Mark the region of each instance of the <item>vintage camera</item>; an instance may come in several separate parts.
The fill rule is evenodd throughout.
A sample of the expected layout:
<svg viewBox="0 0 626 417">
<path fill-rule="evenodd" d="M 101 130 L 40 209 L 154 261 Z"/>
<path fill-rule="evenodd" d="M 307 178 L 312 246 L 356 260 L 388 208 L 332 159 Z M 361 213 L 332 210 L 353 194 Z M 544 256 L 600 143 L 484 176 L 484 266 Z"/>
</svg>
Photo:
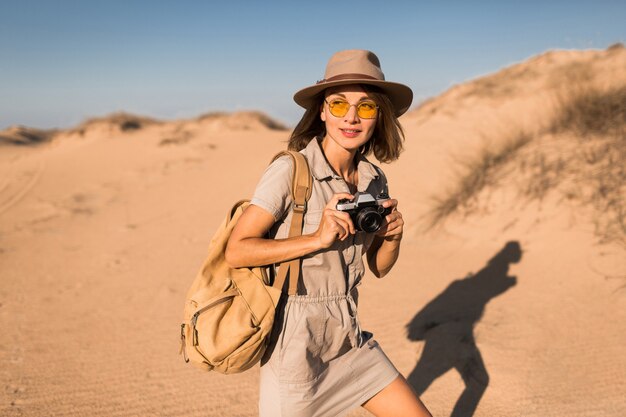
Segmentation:
<svg viewBox="0 0 626 417">
<path fill-rule="evenodd" d="M 389 196 L 383 192 L 376 197 L 366 192 L 357 192 L 353 200 L 344 199 L 339 201 L 336 207 L 338 211 L 343 211 L 349 213 L 356 229 L 370 233 L 378 231 L 382 224 L 385 217 L 391 212 L 391 208 L 384 208 L 382 205 L 383 202 L 388 200 Z"/>
</svg>

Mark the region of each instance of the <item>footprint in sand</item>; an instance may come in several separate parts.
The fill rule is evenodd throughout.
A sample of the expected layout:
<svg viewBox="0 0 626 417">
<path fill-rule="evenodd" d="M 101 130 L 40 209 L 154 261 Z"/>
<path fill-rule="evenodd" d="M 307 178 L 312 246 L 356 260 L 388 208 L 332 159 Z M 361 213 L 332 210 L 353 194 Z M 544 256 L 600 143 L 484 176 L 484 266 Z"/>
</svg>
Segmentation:
<svg viewBox="0 0 626 417">
<path fill-rule="evenodd" d="M 92 195 L 84 193 L 75 193 L 67 200 L 65 204 L 65 208 L 72 214 L 85 215 L 91 215 L 95 213 L 94 201 L 94 197 Z"/>
</svg>

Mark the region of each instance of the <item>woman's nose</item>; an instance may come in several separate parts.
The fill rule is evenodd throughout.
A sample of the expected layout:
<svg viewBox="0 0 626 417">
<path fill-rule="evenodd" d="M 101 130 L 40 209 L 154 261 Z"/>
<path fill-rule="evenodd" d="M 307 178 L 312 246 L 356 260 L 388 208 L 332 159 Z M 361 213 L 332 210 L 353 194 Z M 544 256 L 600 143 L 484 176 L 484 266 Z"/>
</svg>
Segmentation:
<svg viewBox="0 0 626 417">
<path fill-rule="evenodd" d="M 357 107 L 358 106 L 352 105 L 346 114 L 345 119 L 347 122 L 353 124 L 358 122 L 359 121 Z"/>
</svg>

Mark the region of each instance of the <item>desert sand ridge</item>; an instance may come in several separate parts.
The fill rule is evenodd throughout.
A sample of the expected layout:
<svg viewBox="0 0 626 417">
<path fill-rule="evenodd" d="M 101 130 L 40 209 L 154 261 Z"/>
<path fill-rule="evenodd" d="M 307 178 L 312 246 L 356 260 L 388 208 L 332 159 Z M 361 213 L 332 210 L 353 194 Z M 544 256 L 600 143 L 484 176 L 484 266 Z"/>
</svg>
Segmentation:
<svg viewBox="0 0 626 417">
<path fill-rule="evenodd" d="M 626 306 L 626 256 L 619 239 L 600 239 L 596 225 L 604 220 L 616 225 L 611 209 L 624 202 L 623 185 L 605 180 L 622 176 L 624 141 L 619 104 L 590 119 L 562 117 L 580 95 L 563 95 L 562 86 L 601 93 L 598 99 L 587 95 L 593 105 L 612 103 L 626 83 L 626 51 L 618 47 L 605 51 L 554 51 L 452 89 L 403 117 L 407 148 L 398 162 L 383 166 L 407 224 L 401 256 L 392 273 L 380 281 L 367 274 L 360 288 L 359 313 L 363 328 L 372 332 L 394 363 L 419 391 L 435 416 L 450 415 L 456 406 L 464 416 L 626 416 Z M 212 233 L 234 201 L 251 196 L 258 179 L 274 153 L 284 148 L 290 131 L 271 128 L 272 123 L 255 113 L 225 116 L 217 114 L 170 122 L 120 114 L 56 133 L 53 139 L 36 146 L 0 146 L 0 377 L 0 416 L 256 416 L 258 369 L 239 375 L 206 374 L 182 362 L 178 338 L 184 295 L 202 261 Z M 593 201 L 604 201 L 601 212 L 584 197 L 600 184 L 611 199 L 590 193 Z M 433 212 L 444 214 L 432 227 Z M 598 119 L 611 129 L 592 127 Z M 363 410 L 353 410 L 349 416 L 366 416 Z"/>
<path fill-rule="evenodd" d="M 551 94 L 558 90 L 574 87 L 581 83 L 591 82 L 600 87 L 623 84 L 626 65 L 626 48 L 621 44 L 616 44 L 605 50 L 584 50 L 548 51 L 525 61 L 505 68 L 494 74 L 490 74 L 452 87 L 437 97 L 426 100 L 409 113 L 406 118 L 420 122 L 437 113 L 452 114 L 458 116 L 459 111 L 468 111 L 476 105 L 489 106 L 491 110 L 512 107 L 510 113 L 519 117 L 515 102 L 535 100 L 534 104 L 526 107 L 525 112 L 535 113 L 532 109 L 538 107 L 540 111 L 550 110 L 544 101 L 551 98 Z M 482 108 L 477 111 L 483 112 Z"/>
<path fill-rule="evenodd" d="M 166 121 L 125 112 L 117 112 L 101 117 L 89 118 L 75 127 L 64 129 L 36 129 L 23 126 L 12 126 L 0 132 L 0 145 L 37 145 L 61 137 L 74 136 L 85 137 L 83 136 L 113 135 L 121 133 L 129 133 L 150 127 L 156 127 L 166 130 L 173 127 L 178 131 L 184 131 L 186 126 L 199 126 L 216 130 L 278 130 L 286 130 L 287 126 L 261 112 L 255 111 L 238 111 L 233 113 L 223 112 L 207 113 L 194 118 Z"/>
<path fill-rule="evenodd" d="M 52 138 L 56 132 L 55 130 L 36 129 L 18 125 L 14 125 L 0 132 L 0 145 L 4 144 L 15 145 L 29 145 L 38 144 L 46 142 Z"/>
</svg>

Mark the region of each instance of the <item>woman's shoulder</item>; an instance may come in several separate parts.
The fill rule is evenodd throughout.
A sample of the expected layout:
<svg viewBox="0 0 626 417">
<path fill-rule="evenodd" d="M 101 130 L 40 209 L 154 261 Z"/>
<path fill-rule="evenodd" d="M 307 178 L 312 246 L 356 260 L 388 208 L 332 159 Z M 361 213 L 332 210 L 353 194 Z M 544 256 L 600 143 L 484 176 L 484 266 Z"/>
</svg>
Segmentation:
<svg viewBox="0 0 626 417">
<path fill-rule="evenodd" d="M 294 164 L 293 160 L 290 156 L 286 155 L 282 155 L 272 161 L 265 169 L 262 177 L 267 178 L 272 178 L 274 182 L 279 178 L 285 178 L 285 181 L 287 181 L 293 169 Z"/>
<path fill-rule="evenodd" d="M 379 166 L 375 165 L 373 165 L 378 174 L 378 181 L 382 183 L 386 186 L 387 184 L 387 178 L 383 170 Z"/>
<path fill-rule="evenodd" d="M 291 169 L 293 166 L 293 160 L 290 156 L 286 155 L 282 155 L 271 162 L 267 169 L 271 169 L 282 170 Z"/>
<path fill-rule="evenodd" d="M 360 157 L 361 161 L 359 162 L 362 163 L 366 166 L 365 170 L 370 172 L 374 180 L 382 181 L 386 183 L 386 176 L 382 168 L 376 164 L 372 163 L 369 159 L 362 155 Z"/>
<path fill-rule="evenodd" d="M 370 165 L 371 173 L 367 176 L 371 176 L 370 185 L 368 188 L 372 188 L 371 192 L 373 192 L 376 194 L 384 193 L 389 194 L 387 178 L 382 168 L 377 165 L 367 161 L 366 163 Z"/>
<path fill-rule="evenodd" d="M 293 161 L 289 156 L 285 155 L 278 158 L 270 163 L 267 167 L 256 187 L 251 203 L 261 207 L 273 215 L 275 219 L 280 218 L 287 208 L 290 203 Z"/>
</svg>

